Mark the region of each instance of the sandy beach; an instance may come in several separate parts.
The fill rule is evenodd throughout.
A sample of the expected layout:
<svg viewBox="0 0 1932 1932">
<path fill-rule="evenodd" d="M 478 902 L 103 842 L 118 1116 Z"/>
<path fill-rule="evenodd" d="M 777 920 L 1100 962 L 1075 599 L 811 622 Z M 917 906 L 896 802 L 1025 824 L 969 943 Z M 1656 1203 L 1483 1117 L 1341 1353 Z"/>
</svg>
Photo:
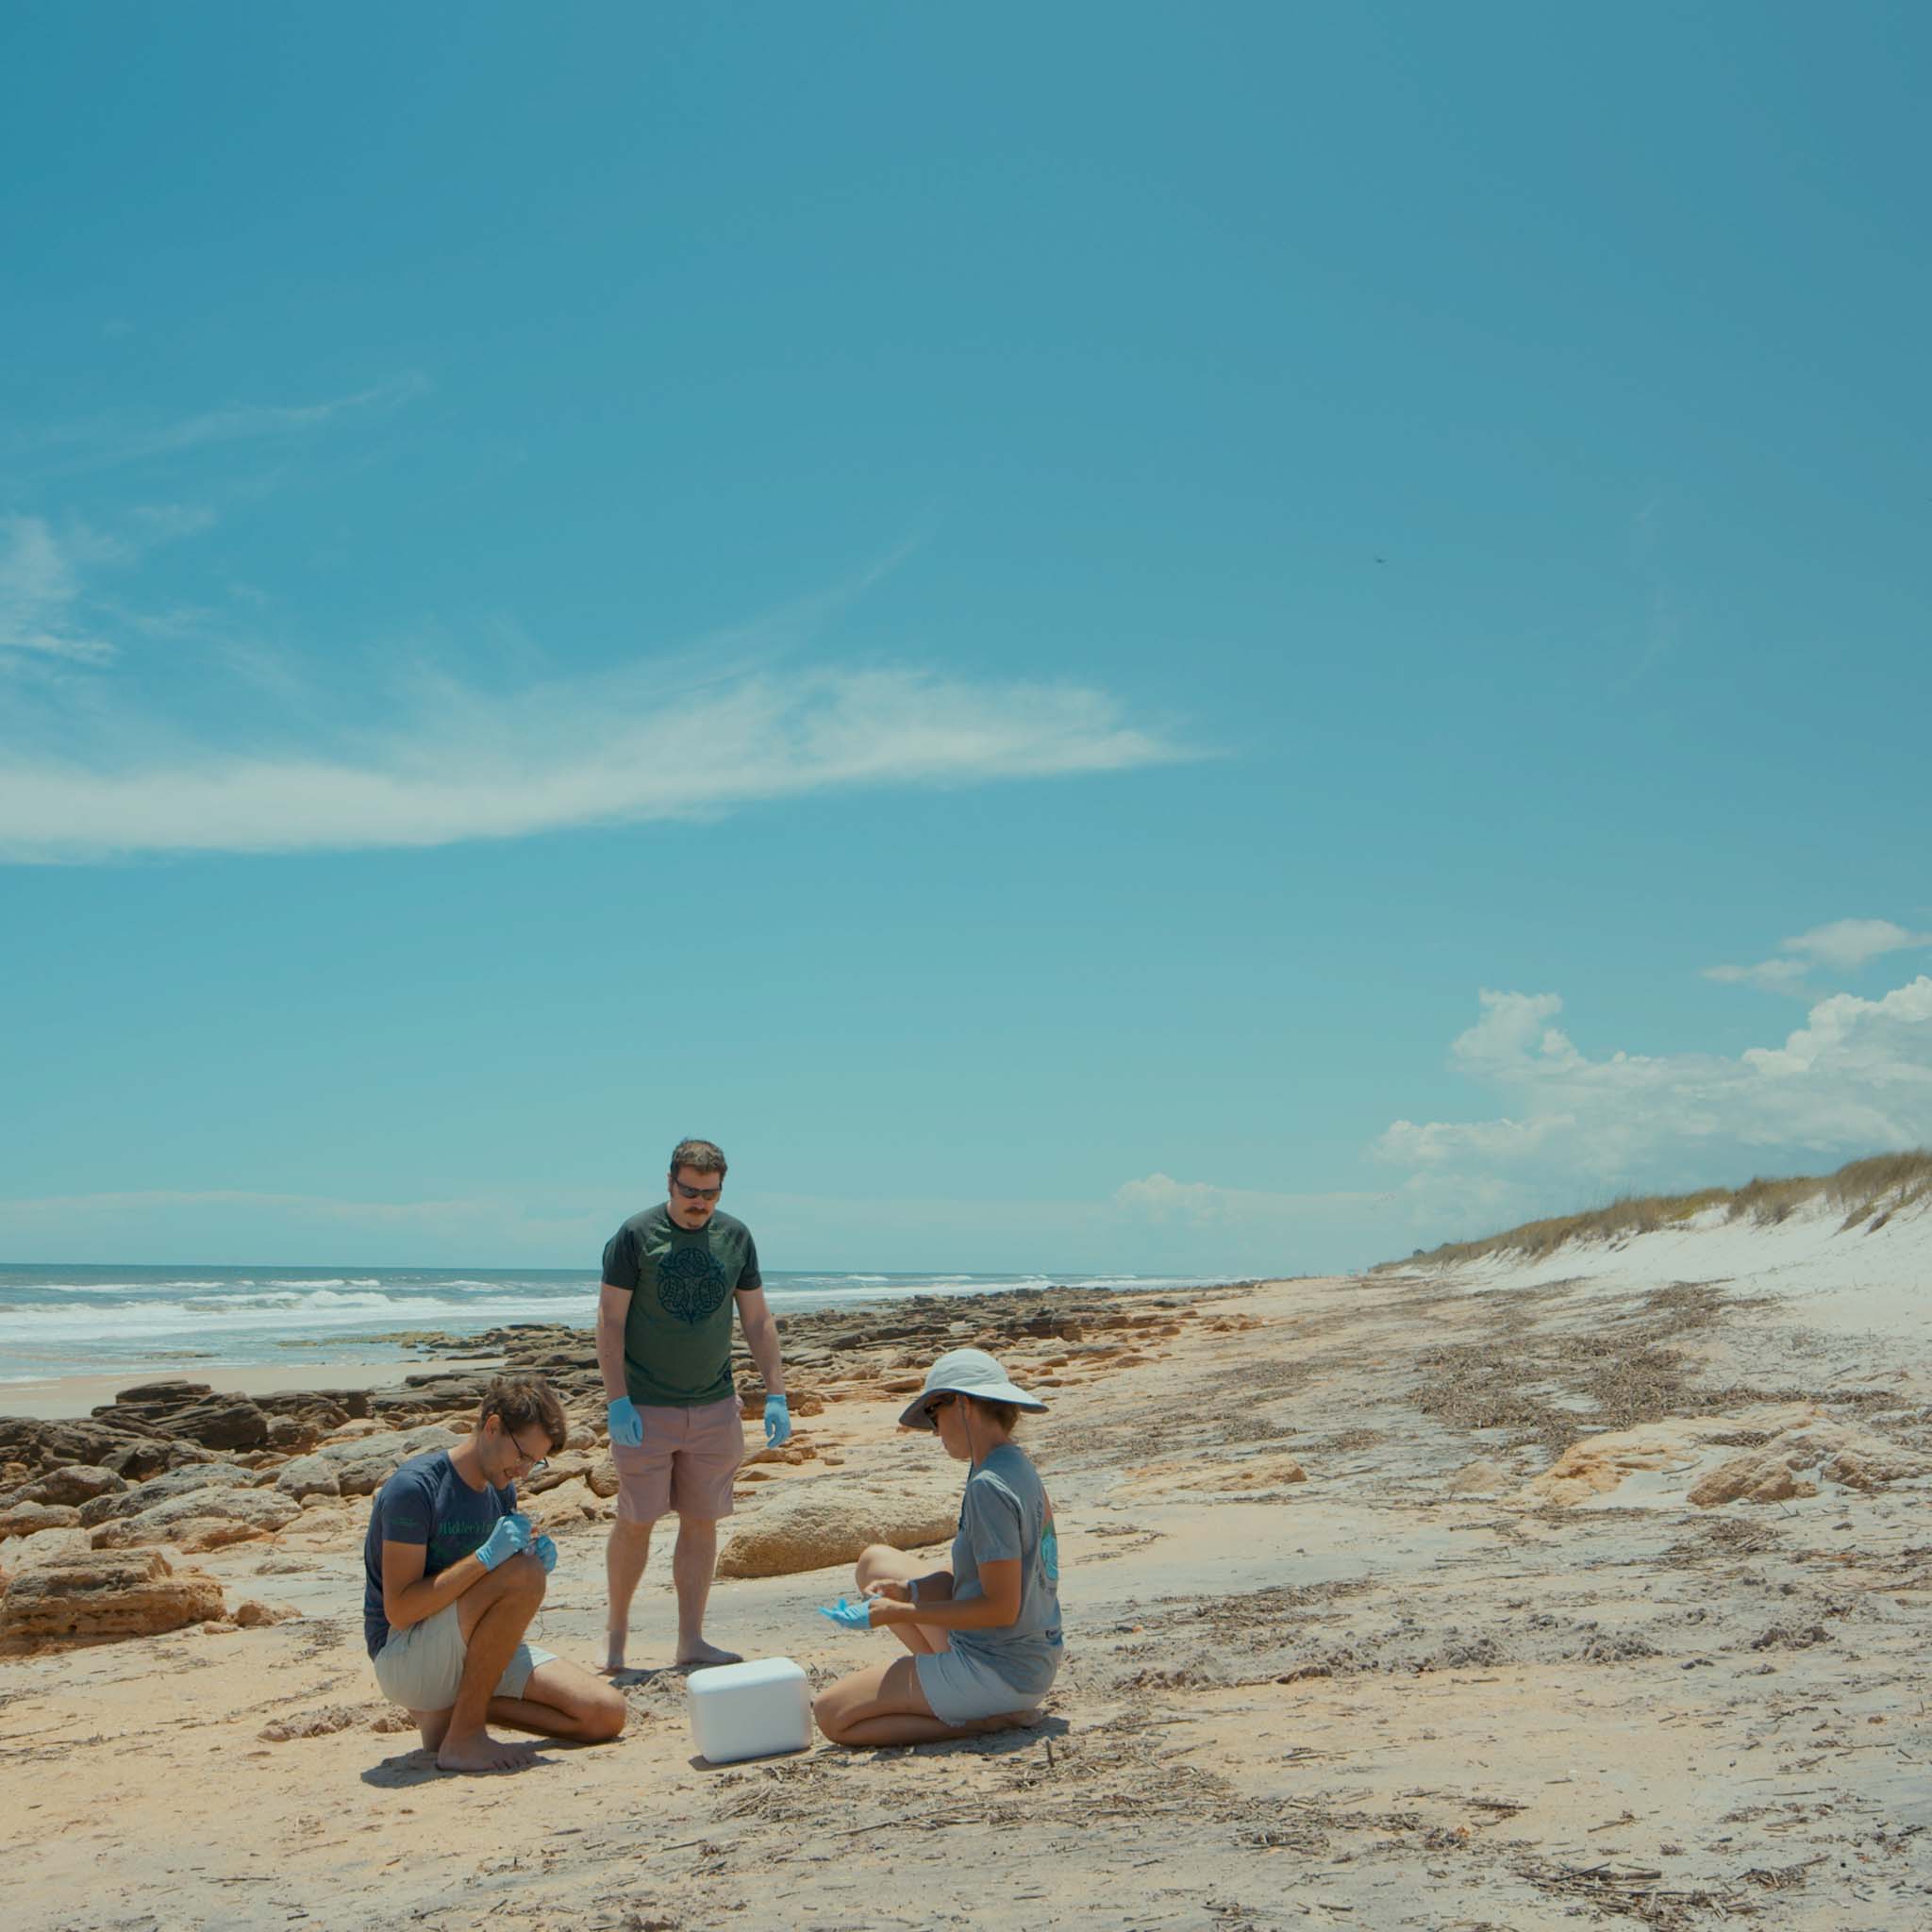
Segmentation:
<svg viewBox="0 0 1932 1932">
<path fill-rule="evenodd" d="M 982 1339 L 1054 1405 L 1026 1433 L 1061 1524 L 1069 1659 L 1040 1728 L 914 1751 L 839 1751 L 717 1768 L 694 1758 L 661 1551 L 638 1602 L 626 1737 L 605 1748 L 545 1747 L 535 1770 L 497 1782 L 442 1777 L 377 1695 L 359 1640 L 359 1543 L 368 1500 L 314 1495 L 276 1532 L 169 1557 L 219 1580 L 227 1614 L 173 1633 L 0 1660 L 0 1787 L 12 1927 L 556 1927 L 906 1926 L 1539 1928 L 1573 1923 L 1874 1928 L 1931 1924 L 1932 1356 L 1922 1319 L 1932 1228 L 1924 1216 L 1856 1256 L 1865 1291 L 1884 1264 L 1896 1288 L 1840 1324 L 1754 1279 L 1796 1249 L 1731 1240 L 1721 1279 L 1676 1238 L 1655 1268 L 1636 1241 L 1613 1267 L 1534 1266 L 1273 1282 L 1178 1296 L 994 1297 L 1006 1307 L 874 1307 L 796 1335 L 797 1445 L 743 1472 L 733 1538 L 770 1528 L 812 1485 L 907 1496 L 958 1482 L 892 1417 L 937 1342 Z M 739 1576 L 728 1539 L 710 1631 L 746 1654 L 793 1656 L 821 1682 L 886 1653 L 812 1614 L 850 1583 L 844 1567 Z M 588 1662 L 601 1631 L 603 1517 L 592 1460 L 534 1502 L 562 1547 L 539 1641 Z M 242 1601 L 295 1615 L 238 1628 Z"/>
</svg>

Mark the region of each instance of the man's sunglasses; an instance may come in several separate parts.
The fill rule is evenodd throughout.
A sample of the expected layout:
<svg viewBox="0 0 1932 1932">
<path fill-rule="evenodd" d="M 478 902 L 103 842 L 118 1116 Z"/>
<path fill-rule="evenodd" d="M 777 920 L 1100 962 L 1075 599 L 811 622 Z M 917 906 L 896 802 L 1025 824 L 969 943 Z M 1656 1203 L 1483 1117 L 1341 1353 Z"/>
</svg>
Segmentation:
<svg viewBox="0 0 1932 1932">
<path fill-rule="evenodd" d="M 956 1399 L 955 1392 L 948 1391 L 937 1394 L 922 1406 L 921 1411 L 929 1424 L 933 1424 L 939 1411 L 952 1404 Z"/>
<path fill-rule="evenodd" d="M 691 1187 L 674 1177 L 671 1184 L 678 1194 L 688 1200 L 700 1200 L 715 1202 L 722 1194 L 722 1185 L 707 1189 Z"/>
</svg>

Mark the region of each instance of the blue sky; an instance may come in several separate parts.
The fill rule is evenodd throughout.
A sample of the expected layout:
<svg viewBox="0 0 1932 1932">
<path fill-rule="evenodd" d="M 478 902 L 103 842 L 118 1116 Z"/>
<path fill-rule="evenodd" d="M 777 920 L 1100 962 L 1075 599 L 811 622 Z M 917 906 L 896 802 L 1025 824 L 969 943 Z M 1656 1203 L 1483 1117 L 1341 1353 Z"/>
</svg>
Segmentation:
<svg viewBox="0 0 1932 1932">
<path fill-rule="evenodd" d="M 715 1134 L 770 1267 L 1296 1272 L 1349 1266 L 1635 1188 L 1735 1181 L 1932 1140 L 1932 885 L 1925 867 L 1928 430 L 1924 9 L 1424 8 L 525 8 L 27 7 L 0 24 L 0 1257 L 587 1266 L 684 1131 Z"/>
</svg>

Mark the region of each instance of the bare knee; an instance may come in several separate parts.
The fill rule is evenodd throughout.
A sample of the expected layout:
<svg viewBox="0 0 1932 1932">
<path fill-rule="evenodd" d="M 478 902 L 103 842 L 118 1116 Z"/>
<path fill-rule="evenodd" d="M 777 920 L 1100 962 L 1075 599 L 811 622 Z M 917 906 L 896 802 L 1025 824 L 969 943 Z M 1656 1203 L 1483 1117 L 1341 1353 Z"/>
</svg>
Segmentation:
<svg viewBox="0 0 1932 1932">
<path fill-rule="evenodd" d="M 499 1567 L 502 1590 L 508 1594 L 541 1602 L 547 1587 L 547 1574 L 540 1558 L 532 1553 L 525 1552 L 511 1557 Z"/>
<path fill-rule="evenodd" d="M 890 1569 L 901 1555 L 894 1547 L 880 1543 L 868 1546 L 861 1553 L 855 1569 L 857 1584 L 861 1588 L 890 1574 Z"/>
<path fill-rule="evenodd" d="M 844 1731 L 846 1720 L 842 1700 L 837 1696 L 835 1690 L 828 1690 L 820 1694 L 813 1702 L 813 1717 L 821 1732 L 830 1741 L 841 1744 L 848 1742 Z"/>
<path fill-rule="evenodd" d="M 628 1707 L 622 1694 L 608 1686 L 600 1686 L 587 1707 L 584 1716 L 585 1732 L 589 1741 L 611 1741 L 622 1735 L 627 1719 Z"/>
</svg>

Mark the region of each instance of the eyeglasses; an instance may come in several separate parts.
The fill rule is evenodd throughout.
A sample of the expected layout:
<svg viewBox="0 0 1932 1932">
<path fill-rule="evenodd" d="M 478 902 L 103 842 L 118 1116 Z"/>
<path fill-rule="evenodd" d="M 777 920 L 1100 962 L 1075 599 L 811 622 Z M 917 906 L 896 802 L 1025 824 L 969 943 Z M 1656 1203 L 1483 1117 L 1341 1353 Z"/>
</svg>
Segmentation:
<svg viewBox="0 0 1932 1932">
<path fill-rule="evenodd" d="M 956 1399 L 955 1392 L 947 1391 L 937 1394 L 922 1406 L 922 1413 L 929 1424 L 933 1424 L 939 1411 L 952 1404 Z"/>
<path fill-rule="evenodd" d="M 517 1439 L 512 1432 L 506 1430 L 520 1461 L 525 1465 L 525 1478 L 539 1474 L 548 1466 L 548 1457 L 543 1456 L 533 1457 Z"/>
<path fill-rule="evenodd" d="M 722 1191 L 722 1185 L 707 1189 L 691 1187 L 674 1177 L 671 1184 L 678 1194 L 687 1200 L 701 1200 L 714 1202 L 719 1198 Z"/>
</svg>

